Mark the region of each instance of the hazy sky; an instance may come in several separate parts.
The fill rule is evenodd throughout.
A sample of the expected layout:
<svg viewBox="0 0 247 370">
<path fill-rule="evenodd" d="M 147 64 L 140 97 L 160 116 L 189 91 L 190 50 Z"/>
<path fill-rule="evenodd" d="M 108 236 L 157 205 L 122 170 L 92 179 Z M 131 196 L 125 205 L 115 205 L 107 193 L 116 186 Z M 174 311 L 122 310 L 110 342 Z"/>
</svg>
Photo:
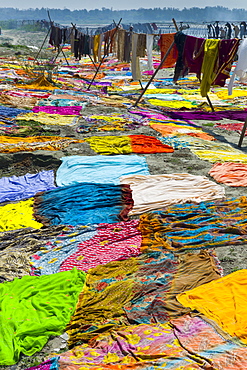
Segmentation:
<svg viewBox="0 0 247 370">
<path fill-rule="evenodd" d="M 47 8 L 67 8 L 71 10 L 78 9 L 101 9 L 102 7 L 111 8 L 111 6 L 114 10 L 125 9 L 152 8 L 157 7 L 163 8 L 164 7 L 173 7 L 182 9 L 183 8 L 197 7 L 214 6 L 218 5 L 230 8 L 242 8 L 247 9 L 247 0 L 239 0 L 235 2 L 231 0 L 203 0 L 205 1 L 187 0 L 186 2 L 183 0 L 168 0 L 164 1 L 160 0 L 127 0 L 123 1 L 115 0 L 69 0 L 71 1 L 65 0 L 8 0 L 7 2 L 0 0 L 0 7 L 11 7 L 23 9 L 34 8 L 39 8 L 43 7 Z"/>
</svg>

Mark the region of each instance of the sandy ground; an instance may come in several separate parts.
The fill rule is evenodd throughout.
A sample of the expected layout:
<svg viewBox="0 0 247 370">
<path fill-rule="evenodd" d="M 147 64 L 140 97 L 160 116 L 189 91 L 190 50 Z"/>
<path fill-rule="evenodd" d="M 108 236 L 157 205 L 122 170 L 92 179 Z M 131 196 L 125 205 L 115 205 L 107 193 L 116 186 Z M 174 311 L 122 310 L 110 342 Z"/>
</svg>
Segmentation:
<svg viewBox="0 0 247 370">
<path fill-rule="evenodd" d="M 22 175 L 28 172 L 34 173 L 44 169 L 52 169 L 56 171 L 61 163 L 59 158 L 69 155 L 96 155 L 90 148 L 86 142 L 81 144 L 72 144 L 66 150 L 54 152 L 50 151 L 39 151 L 31 153 L 0 154 L 0 176 Z M 177 149 L 174 153 L 164 154 L 155 154 L 145 155 L 149 168 L 151 174 L 178 173 L 188 173 L 196 175 L 204 175 L 211 179 L 208 173 L 212 166 L 210 162 L 200 160 L 187 149 Z M 234 246 L 219 247 L 216 251 L 224 270 L 224 274 L 228 274 L 238 269 L 246 268 L 247 262 L 247 252 L 245 251 L 246 245 Z M 0 367 L 13 370 L 22 369 L 36 365 L 43 360 L 45 356 L 60 348 L 62 352 L 66 343 L 64 338 L 58 337 L 50 340 L 41 352 L 29 358 L 24 356 L 18 364 L 8 367 Z M 12 43 L 36 46 L 41 44 L 46 33 L 38 33 L 34 41 L 33 34 L 9 31 L 4 31 L 0 39 L 0 43 L 5 39 L 10 38 Z M 210 121 L 195 121 L 196 124 L 202 125 L 205 131 L 215 136 L 219 141 L 229 143 L 236 147 L 239 139 L 239 134 L 233 132 L 223 130 L 209 126 Z M 101 106 L 94 106 L 88 105 L 83 112 L 84 115 L 106 113 L 120 111 L 126 112 L 126 109 L 118 109 Z M 246 187 L 234 188 L 222 185 L 225 187 L 226 197 L 238 197 L 246 194 Z M 61 136 L 70 136 L 82 138 L 90 134 L 83 135 L 76 132 L 75 127 L 66 128 L 59 126 Z M 128 131 L 127 133 L 154 135 L 153 136 L 159 137 L 158 133 L 150 128 L 145 126 L 133 131 Z M 242 148 L 243 152 L 247 153 L 247 136 L 243 142 Z M 1 53 L 4 48 L 0 48 L 0 55 Z M 96 135 L 101 135 L 97 132 Z M 119 133 L 114 134 L 119 135 Z"/>
</svg>

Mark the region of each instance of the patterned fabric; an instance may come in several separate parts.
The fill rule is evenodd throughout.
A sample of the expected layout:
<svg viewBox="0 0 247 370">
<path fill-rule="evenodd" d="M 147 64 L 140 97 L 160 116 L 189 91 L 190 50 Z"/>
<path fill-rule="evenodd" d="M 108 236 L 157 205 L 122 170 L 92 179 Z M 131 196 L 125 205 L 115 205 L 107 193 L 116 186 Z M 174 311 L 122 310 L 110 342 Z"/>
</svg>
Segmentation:
<svg viewBox="0 0 247 370">
<path fill-rule="evenodd" d="M 122 185 L 92 184 L 84 183 L 74 185 L 66 186 L 45 192 L 35 196 L 34 209 L 34 213 L 35 219 L 48 226 L 55 225 L 70 225 L 74 226 L 78 225 L 97 224 L 105 222 L 111 223 L 116 222 L 120 219 L 127 220 L 128 213 L 132 207 L 133 203 L 130 190 L 128 186 Z"/>
<path fill-rule="evenodd" d="M 82 140 L 72 139 L 67 137 L 51 136 L 37 136 L 21 138 L 22 137 L 16 137 L 0 136 L 0 152 L 5 153 L 10 153 L 24 151 L 48 150 L 54 151 L 64 149 L 69 145 L 73 143 L 78 143 L 85 142 Z"/>
<path fill-rule="evenodd" d="M 80 106 L 65 106 L 61 107 L 47 106 L 36 106 L 31 110 L 35 113 L 42 112 L 44 112 L 48 114 L 54 114 L 67 116 L 74 115 L 80 115 L 80 114 L 82 107 Z"/>
<path fill-rule="evenodd" d="M 240 197 L 223 201 L 203 202 L 197 205 L 192 203 L 187 203 L 183 205 L 178 205 L 167 208 L 163 211 L 156 211 L 152 213 L 145 214 L 140 217 L 140 228 L 143 238 L 143 243 L 148 246 L 159 243 L 166 249 L 177 251 L 186 249 L 213 248 L 217 246 L 245 244 L 247 239 L 246 230 L 246 223 L 247 201 L 246 197 Z"/>
<path fill-rule="evenodd" d="M 25 370 L 59 370 L 58 360 L 59 358 L 57 357 L 55 357 L 50 359 L 46 361 L 45 361 L 40 364 L 39 365 L 28 368 Z"/>
</svg>

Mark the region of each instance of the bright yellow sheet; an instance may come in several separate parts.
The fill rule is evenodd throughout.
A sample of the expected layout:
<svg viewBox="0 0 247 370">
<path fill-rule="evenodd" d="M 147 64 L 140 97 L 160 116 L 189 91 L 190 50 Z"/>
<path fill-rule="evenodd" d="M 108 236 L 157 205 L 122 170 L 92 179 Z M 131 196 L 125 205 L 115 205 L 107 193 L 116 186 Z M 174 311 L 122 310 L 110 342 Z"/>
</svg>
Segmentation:
<svg viewBox="0 0 247 370">
<path fill-rule="evenodd" d="M 233 337 L 237 337 L 245 344 L 247 344 L 247 270 L 240 270 L 219 279 L 190 290 L 177 296 L 178 301 L 185 306 L 198 311 L 203 314 L 208 318 L 215 321 L 222 329 Z"/>
<path fill-rule="evenodd" d="M 34 220 L 33 212 L 33 205 L 34 199 L 30 197 L 30 199 L 16 203 L 12 204 L 8 204 L 0 207 L 0 232 L 25 228 L 30 227 L 37 229 L 39 229 L 44 225 Z"/>
</svg>

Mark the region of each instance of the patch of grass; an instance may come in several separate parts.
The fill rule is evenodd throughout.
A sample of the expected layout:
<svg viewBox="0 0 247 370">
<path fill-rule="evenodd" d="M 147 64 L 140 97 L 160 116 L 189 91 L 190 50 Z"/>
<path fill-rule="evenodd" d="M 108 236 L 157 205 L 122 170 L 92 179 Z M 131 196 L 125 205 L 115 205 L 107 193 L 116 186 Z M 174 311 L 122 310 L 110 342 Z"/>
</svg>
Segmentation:
<svg viewBox="0 0 247 370">
<path fill-rule="evenodd" d="M 214 123 L 203 123 L 203 126 L 213 127 L 214 125 Z"/>
</svg>

